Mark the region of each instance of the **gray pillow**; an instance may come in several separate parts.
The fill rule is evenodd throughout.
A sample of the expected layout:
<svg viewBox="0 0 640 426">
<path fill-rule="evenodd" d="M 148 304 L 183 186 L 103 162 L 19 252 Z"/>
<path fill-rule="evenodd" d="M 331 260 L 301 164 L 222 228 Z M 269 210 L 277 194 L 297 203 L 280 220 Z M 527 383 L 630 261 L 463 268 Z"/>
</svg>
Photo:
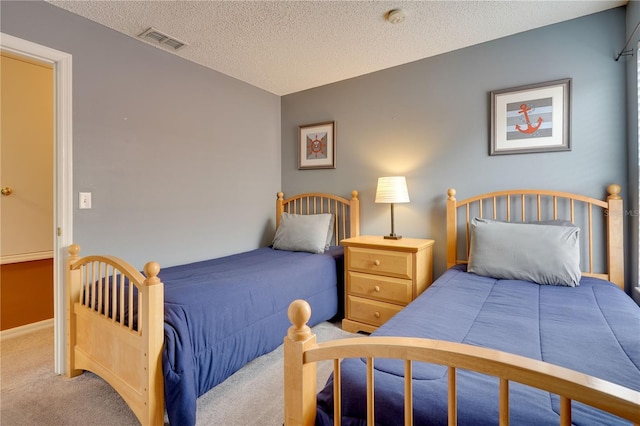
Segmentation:
<svg viewBox="0 0 640 426">
<path fill-rule="evenodd" d="M 563 224 L 563 226 L 534 223 L 510 223 L 478 218 L 473 218 L 470 224 L 470 249 L 468 271 L 480 275 L 503 279 L 516 279 L 551 285 L 577 286 L 581 277 L 580 266 L 579 234 L 580 230 L 578 226 Z"/>
<path fill-rule="evenodd" d="M 301 251 L 315 253 L 323 253 L 327 244 L 328 234 L 328 229 L 333 215 L 327 213 L 323 214 L 303 215 L 283 213 L 272 245 L 274 249 L 294 251 Z"/>
</svg>

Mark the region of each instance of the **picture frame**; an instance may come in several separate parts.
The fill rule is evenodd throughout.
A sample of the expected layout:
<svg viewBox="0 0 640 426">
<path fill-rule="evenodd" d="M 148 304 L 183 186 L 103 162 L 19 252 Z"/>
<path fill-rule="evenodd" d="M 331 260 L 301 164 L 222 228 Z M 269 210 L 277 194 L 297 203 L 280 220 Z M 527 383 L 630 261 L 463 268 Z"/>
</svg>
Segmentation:
<svg viewBox="0 0 640 426">
<path fill-rule="evenodd" d="M 298 169 L 334 169 L 336 165 L 336 152 L 335 121 L 324 122 L 299 126 L 299 142 Z"/>
<path fill-rule="evenodd" d="M 571 78 L 564 79 L 499 90 L 490 92 L 491 104 L 491 116 L 490 155 L 516 154 L 561 151 L 571 151 L 570 131 L 571 127 Z"/>
</svg>

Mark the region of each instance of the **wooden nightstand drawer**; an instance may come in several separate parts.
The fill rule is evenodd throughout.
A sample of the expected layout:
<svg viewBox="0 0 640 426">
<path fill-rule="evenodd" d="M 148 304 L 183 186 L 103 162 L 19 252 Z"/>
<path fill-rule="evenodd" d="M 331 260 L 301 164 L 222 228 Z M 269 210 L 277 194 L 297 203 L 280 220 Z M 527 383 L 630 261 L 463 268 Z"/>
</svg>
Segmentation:
<svg viewBox="0 0 640 426">
<path fill-rule="evenodd" d="M 402 309 L 402 306 L 395 305 L 349 295 L 347 298 L 348 309 L 350 313 L 350 319 L 375 326 L 380 326 Z"/>
<path fill-rule="evenodd" d="M 348 271 L 347 286 L 348 284 L 347 293 L 351 294 L 394 303 L 406 305 L 412 300 L 412 281 L 410 280 L 367 274 L 356 272 Z"/>
<path fill-rule="evenodd" d="M 378 274 L 408 279 L 412 279 L 412 254 L 407 252 L 373 249 L 354 247 L 348 247 L 349 254 L 347 256 L 349 264 L 347 266 L 347 270 L 374 274 Z"/>
</svg>

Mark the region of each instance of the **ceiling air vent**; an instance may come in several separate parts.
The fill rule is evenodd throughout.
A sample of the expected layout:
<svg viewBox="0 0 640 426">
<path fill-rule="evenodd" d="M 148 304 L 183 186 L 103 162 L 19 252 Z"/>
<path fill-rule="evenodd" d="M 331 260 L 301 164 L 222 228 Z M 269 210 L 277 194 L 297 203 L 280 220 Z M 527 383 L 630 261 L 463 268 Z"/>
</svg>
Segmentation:
<svg viewBox="0 0 640 426">
<path fill-rule="evenodd" d="M 144 40 L 151 43 L 160 45 L 174 51 L 176 51 L 188 45 L 186 43 L 179 40 L 174 37 L 168 35 L 159 31 L 152 27 L 146 30 L 138 36 Z"/>
</svg>

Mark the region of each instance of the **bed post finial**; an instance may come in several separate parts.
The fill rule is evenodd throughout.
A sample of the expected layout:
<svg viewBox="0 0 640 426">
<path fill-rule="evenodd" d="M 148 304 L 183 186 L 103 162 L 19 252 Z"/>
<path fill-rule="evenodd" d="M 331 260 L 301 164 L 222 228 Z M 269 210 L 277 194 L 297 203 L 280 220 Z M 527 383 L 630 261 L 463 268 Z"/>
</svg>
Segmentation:
<svg viewBox="0 0 640 426">
<path fill-rule="evenodd" d="M 621 186 L 617 184 L 612 184 L 607 187 L 607 191 L 609 194 L 608 198 L 611 199 L 620 199 L 623 198 L 619 195 L 621 191 Z"/>
<path fill-rule="evenodd" d="M 282 192 L 278 192 L 277 195 L 277 199 L 279 200 L 283 200 L 284 198 L 284 193 Z"/>
<path fill-rule="evenodd" d="M 68 248 L 67 250 L 70 256 L 70 258 L 75 260 L 79 255 L 80 250 L 80 246 L 76 244 L 71 244 Z"/>
<path fill-rule="evenodd" d="M 310 328 L 306 325 L 310 318 L 311 314 L 311 309 L 309 304 L 305 300 L 299 299 L 291 303 L 288 309 L 288 317 L 292 325 L 288 330 L 288 337 L 294 341 L 299 341 L 307 339 L 311 334 Z"/>
<path fill-rule="evenodd" d="M 453 200 L 455 200 L 456 190 L 454 188 L 450 188 L 447 190 L 448 198 L 448 199 Z"/>
<path fill-rule="evenodd" d="M 147 278 L 145 281 L 148 285 L 152 285 L 160 283 L 158 276 L 160 270 L 160 266 L 158 262 L 151 261 L 145 264 L 144 267 L 144 273 Z"/>
<path fill-rule="evenodd" d="M 358 192 L 357 190 L 354 190 L 351 192 L 352 200 L 358 199 Z"/>
</svg>

